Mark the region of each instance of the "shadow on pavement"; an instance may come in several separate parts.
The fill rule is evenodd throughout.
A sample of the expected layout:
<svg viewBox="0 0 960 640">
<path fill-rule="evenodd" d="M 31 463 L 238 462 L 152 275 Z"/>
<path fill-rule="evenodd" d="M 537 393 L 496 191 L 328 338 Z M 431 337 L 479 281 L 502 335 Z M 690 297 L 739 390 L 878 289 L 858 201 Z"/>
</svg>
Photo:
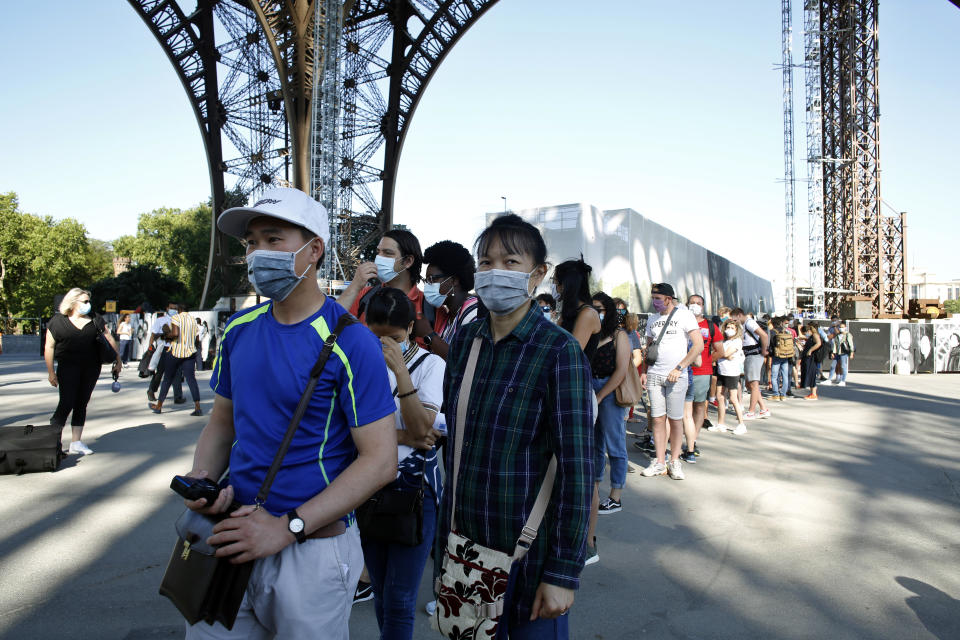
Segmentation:
<svg viewBox="0 0 960 640">
<path fill-rule="evenodd" d="M 919 620 L 928 631 L 940 640 L 951 640 L 957 638 L 960 633 L 960 600 L 954 599 L 946 593 L 924 582 L 910 578 L 899 576 L 895 582 L 917 595 L 906 597 L 906 603 L 914 612 Z"/>
</svg>

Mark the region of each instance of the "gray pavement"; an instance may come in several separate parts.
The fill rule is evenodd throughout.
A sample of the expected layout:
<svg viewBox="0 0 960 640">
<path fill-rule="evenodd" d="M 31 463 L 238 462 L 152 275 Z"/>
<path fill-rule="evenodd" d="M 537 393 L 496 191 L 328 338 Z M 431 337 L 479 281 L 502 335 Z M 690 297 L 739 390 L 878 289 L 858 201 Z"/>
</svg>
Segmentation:
<svg viewBox="0 0 960 640">
<path fill-rule="evenodd" d="M 747 436 L 703 433 L 700 463 L 686 466 L 685 482 L 639 476 L 648 459 L 629 444 L 631 464 L 639 472 L 628 475 L 622 513 L 600 516 L 600 563 L 586 568 L 571 618 L 574 639 L 599 640 L 646 638 L 706 639 L 781 638 L 960 638 L 960 444 L 960 376 L 902 376 L 853 374 L 847 388 L 822 388 L 820 402 L 793 401 L 774 405 L 772 418 L 750 423 Z M 183 507 L 168 488 L 171 476 L 187 471 L 203 419 L 189 417 L 189 402 L 157 417 L 146 409 L 145 386 L 132 368 L 124 372 L 122 393 L 111 394 L 106 373 L 93 395 L 84 440 L 97 453 L 83 458 L 71 456 L 58 473 L 0 477 L 0 640 L 47 638 L 181 638 L 183 622 L 156 590 L 173 543 L 173 521 Z M 39 359 L 4 355 L 0 357 L 0 425 L 45 423 L 58 401 Z M 377 638 L 372 602 L 355 605 L 350 628 L 355 639 Z M 419 612 L 415 638 L 435 638 L 425 614 Z M 204 411 L 209 412 L 212 401 L 207 372 L 200 375 Z M 429 598 L 429 583 L 422 581 L 420 607 Z"/>
</svg>

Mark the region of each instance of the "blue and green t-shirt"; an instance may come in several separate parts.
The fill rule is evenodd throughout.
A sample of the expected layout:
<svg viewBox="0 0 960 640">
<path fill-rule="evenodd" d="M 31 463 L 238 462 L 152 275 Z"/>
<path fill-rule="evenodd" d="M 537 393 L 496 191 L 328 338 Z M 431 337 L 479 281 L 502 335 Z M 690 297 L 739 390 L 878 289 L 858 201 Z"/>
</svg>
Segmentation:
<svg viewBox="0 0 960 640">
<path fill-rule="evenodd" d="M 271 301 L 239 312 L 230 319 L 222 337 L 210 384 L 214 392 L 233 401 L 235 438 L 230 455 L 230 481 L 240 504 L 252 504 L 274 458 L 327 337 L 346 310 L 328 297 L 319 311 L 300 323 L 284 326 L 273 317 Z M 318 382 L 310 404 L 269 493 L 265 508 L 275 516 L 285 514 L 323 491 L 357 456 L 350 430 L 393 414 L 395 409 L 380 341 L 362 324 L 352 324 L 342 332 Z"/>
</svg>

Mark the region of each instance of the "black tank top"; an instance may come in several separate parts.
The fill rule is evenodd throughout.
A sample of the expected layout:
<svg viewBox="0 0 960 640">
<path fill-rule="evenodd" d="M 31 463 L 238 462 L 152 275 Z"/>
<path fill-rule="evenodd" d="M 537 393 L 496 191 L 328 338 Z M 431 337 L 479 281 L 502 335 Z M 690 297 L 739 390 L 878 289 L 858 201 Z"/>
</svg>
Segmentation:
<svg viewBox="0 0 960 640">
<path fill-rule="evenodd" d="M 612 340 L 604 344 L 596 349 L 594 356 L 590 361 L 593 375 L 594 378 L 606 378 L 612 376 L 616 369 L 616 340 L 617 336 L 615 332 Z M 597 336 L 599 340 L 599 334 Z"/>
</svg>

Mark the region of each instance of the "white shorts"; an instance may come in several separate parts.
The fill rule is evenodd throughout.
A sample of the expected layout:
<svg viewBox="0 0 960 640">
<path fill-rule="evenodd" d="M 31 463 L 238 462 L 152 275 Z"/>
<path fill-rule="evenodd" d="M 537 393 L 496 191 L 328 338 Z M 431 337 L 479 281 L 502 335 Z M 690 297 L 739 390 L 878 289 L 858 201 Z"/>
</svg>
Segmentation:
<svg viewBox="0 0 960 640">
<path fill-rule="evenodd" d="M 202 621 L 186 628 L 186 640 L 209 640 L 291 638 L 321 637 L 333 640 L 347 640 L 349 636 L 349 617 L 355 592 L 364 564 L 358 529 L 352 525 L 341 535 L 329 538 L 309 539 L 302 544 L 292 543 L 275 555 L 255 561 L 254 568 L 233 629 L 228 631 L 222 624 L 210 625 Z"/>
<path fill-rule="evenodd" d="M 647 386 L 650 402 L 650 414 L 652 418 L 660 417 L 666 414 L 669 419 L 682 420 L 683 416 L 685 397 L 688 384 L 687 374 L 682 374 L 676 382 L 672 383 L 667 381 L 667 376 L 655 374 L 647 374 Z"/>
</svg>

